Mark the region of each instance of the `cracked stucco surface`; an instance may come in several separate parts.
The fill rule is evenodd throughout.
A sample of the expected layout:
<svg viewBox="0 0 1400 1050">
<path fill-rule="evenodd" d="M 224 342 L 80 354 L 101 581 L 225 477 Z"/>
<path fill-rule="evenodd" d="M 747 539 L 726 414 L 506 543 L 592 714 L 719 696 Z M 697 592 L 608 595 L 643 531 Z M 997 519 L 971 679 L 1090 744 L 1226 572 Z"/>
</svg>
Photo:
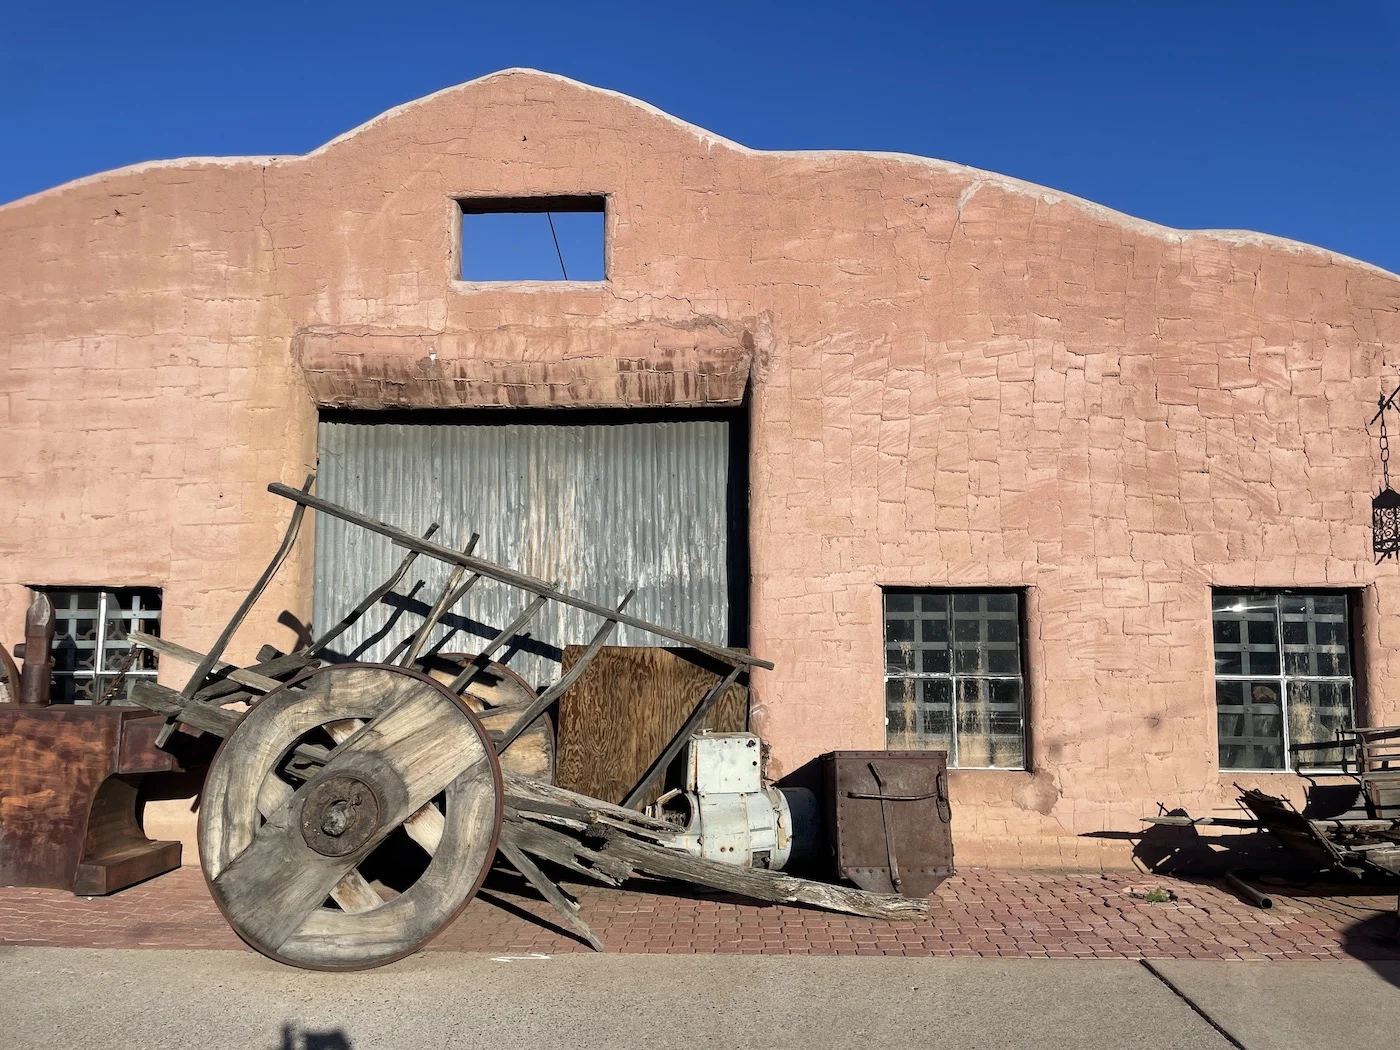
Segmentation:
<svg viewBox="0 0 1400 1050">
<path fill-rule="evenodd" d="M 275 545 L 289 508 L 263 491 L 271 478 L 298 482 L 314 458 L 316 403 L 362 405 L 714 403 L 732 401 L 752 384 L 754 647 L 779 665 L 756 682 L 755 720 L 786 771 L 831 748 L 882 746 L 880 585 L 1028 586 L 1031 773 L 963 772 L 953 775 L 960 862 L 1079 866 L 1127 863 L 1124 843 L 1086 835 L 1136 829 L 1158 800 L 1202 812 L 1227 803 L 1234 779 L 1292 791 L 1292 779 L 1216 772 L 1209 607 L 1211 585 L 1363 587 L 1363 656 L 1370 722 L 1400 721 L 1396 567 L 1371 564 L 1368 524 L 1376 452 L 1364 426 L 1379 387 L 1400 365 L 1400 278 L 1334 253 L 1256 234 L 1173 231 L 1006 177 L 922 158 L 854 153 L 763 153 L 738 146 L 620 96 L 543 74 L 511 70 L 401 107 L 303 157 L 196 160 L 145 165 L 83 180 L 0 208 L 0 415 L 9 453 L 0 464 L 0 625 L 18 638 L 27 583 L 158 584 L 166 589 L 166 634 L 206 646 Z M 454 196 L 608 193 L 609 282 L 491 288 L 454 282 Z M 239 642 L 291 641 L 276 614 L 310 615 L 309 544 L 268 593 Z"/>
</svg>

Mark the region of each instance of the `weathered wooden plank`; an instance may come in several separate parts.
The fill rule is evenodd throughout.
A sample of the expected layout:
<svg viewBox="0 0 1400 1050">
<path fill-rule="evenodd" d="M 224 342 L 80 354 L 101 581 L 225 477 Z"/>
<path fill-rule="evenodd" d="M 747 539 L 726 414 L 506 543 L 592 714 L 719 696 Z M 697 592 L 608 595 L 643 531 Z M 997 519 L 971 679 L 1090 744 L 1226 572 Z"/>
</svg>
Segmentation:
<svg viewBox="0 0 1400 1050">
<path fill-rule="evenodd" d="M 659 784 L 667 769 L 689 741 L 693 734 L 699 731 L 717 701 L 736 681 L 744 670 L 741 665 L 735 665 L 726 676 L 704 693 L 689 717 L 620 803 L 626 808 L 641 808 L 653 788 Z"/>
<path fill-rule="evenodd" d="M 674 833 L 674 827 L 668 823 L 596 798 L 591 798 L 539 780 L 510 773 L 502 773 L 506 793 L 520 800 L 528 800 L 574 807 L 602 817 L 611 818 L 627 826 L 657 832 Z"/>
<path fill-rule="evenodd" d="M 663 648 L 609 646 L 600 651 L 584 673 L 559 699 L 557 743 L 558 784 L 585 795 L 620 804 L 694 712 L 696 701 L 723 679 L 731 667 L 693 651 Z M 747 728 L 748 692 L 738 681 L 725 689 L 696 728 L 737 733 Z M 582 652 L 573 645 L 564 651 L 566 674 L 576 666 Z M 641 796 L 643 803 L 653 800 L 659 789 L 655 788 Z"/>
<path fill-rule="evenodd" d="M 315 657 L 302 653 L 293 653 L 262 661 L 242 670 L 271 679 L 282 680 L 319 663 Z M 251 696 L 246 686 L 226 676 L 219 681 L 218 676 L 221 672 L 216 668 L 212 673 L 216 680 L 196 692 L 193 699 L 198 702 L 209 703 L 213 702 L 228 703 Z"/>
<path fill-rule="evenodd" d="M 132 699 L 144 708 L 176 719 L 192 728 L 221 737 L 229 735 L 243 717 L 243 712 L 234 711 L 212 704 L 203 704 L 190 700 L 177 691 L 146 680 L 138 680 L 133 684 Z"/>
<path fill-rule="evenodd" d="M 370 911 L 383 905 L 384 900 L 357 870 L 352 869 L 330 890 L 330 896 L 346 914 L 358 914 Z"/>
<path fill-rule="evenodd" d="M 637 617 L 618 613 L 602 605 L 559 591 L 540 579 L 414 536 L 391 525 L 280 483 L 271 483 L 268 491 L 389 538 L 397 545 L 409 550 L 416 550 L 445 563 L 462 565 L 485 576 L 605 618 L 615 617 L 622 623 L 689 647 L 696 648 L 728 663 L 738 663 L 772 669 L 772 663 L 742 651 L 719 646 Z"/>
<path fill-rule="evenodd" d="M 129 635 L 131 642 L 177 660 L 189 663 L 202 663 L 205 656 L 194 650 L 169 640 L 153 636 L 140 631 L 132 631 Z M 283 686 L 282 682 L 217 659 L 212 666 L 225 675 L 228 679 L 263 693 L 270 692 Z"/>
<path fill-rule="evenodd" d="M 643 842 L 614 827 L 595 823 L 586 833 L 586 841 L 601 844 L 598 851 L 623 861 L 635 869 L 655 876 L 680 880 L 760 900 L 804 904 L 826 910 L 877 918 L 918 921 L 928 918 L 928 902 L 891 894 L 883 894 L 807 880 L 765 869 L 746 868 L 692 856 L 686 853 Z"/>
<path fill-rule="evenodd" d="M 552 782 L 555 778 L 554 733 L 549 715 L 542 714 L 531 723 L 509 751 L 498 756 L 504 770 Z M 494 741 L 503 733 L 514 725 L 524 707 L 486 709 L 478 713 L 478 717 Z"/>
<path fill-rule="evenodd" d="M 507 841 L 501 841 L 500 849 L 507 859 L 556 910 L 569 926 L 597 951 L 601 952 L 605 950 L 603 942 L 581 917 L 578 902 L 567 895 L 540 870 L 523 852 Z"/>
<path fill-rule="evenodd" d="M 632 870 L 624 863 L 587 847 L 573 834 L 525 819 L 507 806 L 501 837 L 527 853 L 590 879 L 616 887 L 632 875 Z"/>
</svg>

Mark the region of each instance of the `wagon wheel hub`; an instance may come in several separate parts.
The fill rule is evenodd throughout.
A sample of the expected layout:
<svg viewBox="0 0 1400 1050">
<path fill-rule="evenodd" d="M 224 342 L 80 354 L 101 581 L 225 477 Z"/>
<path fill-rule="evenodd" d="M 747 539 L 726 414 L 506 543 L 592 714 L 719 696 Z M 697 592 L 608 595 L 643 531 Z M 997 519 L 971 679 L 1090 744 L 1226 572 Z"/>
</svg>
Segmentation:
<svg viewBox="0 0 1400 1050">
<path fill-rule="evenodd" d="M 310 788 L 302 812 L 302 834 L 308 846 L 324 857 L 346 857 L 360 848 L 373 836 L 380 826 L 381 805 L 377 794 L 369 784 L 359 778 L 342 774 L 325 779 Z"/>
</svg>

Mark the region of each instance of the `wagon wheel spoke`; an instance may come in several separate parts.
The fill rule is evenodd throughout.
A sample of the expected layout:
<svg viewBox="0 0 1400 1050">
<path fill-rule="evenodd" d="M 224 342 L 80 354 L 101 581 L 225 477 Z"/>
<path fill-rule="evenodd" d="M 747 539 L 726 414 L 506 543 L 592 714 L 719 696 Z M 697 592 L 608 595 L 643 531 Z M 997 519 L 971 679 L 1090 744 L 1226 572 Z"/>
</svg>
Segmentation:
<svg viewBox="0 0 1400 1050">
<path fill-rule="evenodd" d="M 401 688 L 399 698 L 368 725 L 351 730 L 345 742 L 337 746 L 320 772 L 274 809 L 252 836 L 251 842 L 214 877 L 212 885 L 227 911 L 240 915 L 243 935 L 275 951 L 304 924 L 338 885 L 386 835 L 423 807 L 473 765 L 486 761 L 477 726 L 435 689 L 423 690 L 418 679 L 405 680 L 417 688 Z"/>
</svg>

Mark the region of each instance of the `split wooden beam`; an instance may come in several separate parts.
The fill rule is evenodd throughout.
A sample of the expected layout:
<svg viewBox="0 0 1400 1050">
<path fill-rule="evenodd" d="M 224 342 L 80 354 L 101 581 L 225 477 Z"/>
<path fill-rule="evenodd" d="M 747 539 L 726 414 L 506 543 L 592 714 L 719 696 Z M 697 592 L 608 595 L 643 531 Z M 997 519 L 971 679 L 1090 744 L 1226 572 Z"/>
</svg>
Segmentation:
<svg viewBox="0 0 1400 1050">
<path fill-rule="evenodd" d="M 680 851 L 643 842 L 615 827 L 599 823 L 585 831 L 585 842 L 598 842 L 597 853 L 614 858 L 650 875 L 706 886 L 718 890 L 769 902 L 803 904 L 831 911 L 882 919 L 919 921 L 928 918 L 928 901 L 891 894 L 884 894 L 808 880 L 766 869 L 741 867 L 694 856 Z"/>
<path fill-rule="evenodd" d="M 319 664 L 319 660 L 305 651 L 276 656 L 240 670 L 285 683 L 284 679 Z M 213 673 L 216 680 L 198 691 L 193 698 L 195 702 L 206 703 L 217 702 L 224 704 L 249 699 L 254 695 L 253 691 L 226 675 L 220 679 L 221 672 L 217 667 Z"/>
<path fill-rule="evenodd" d="M 633 875 L 632 869 L 623 862 L 604 856 L 585 846 L 577 836 L 577 829 L 571 833 L 529 819 L 508 804 L 501 832 L 501 840 L 510 842 L 531 855 L 586 878 L 616 887 Z"/>
<path fill-rule="evenodd" d="M 525 854 L 522 849 L 508 839 L 503 838 L 498 841 L 498 849 L 510 863 L 556 910 L 570 927 L 581 936 L 597 951 L 601 952 L 605 950 L 603 942 L 581 916 L 579 903 L 567 894 L 544 874 Z"/>
<path fill-rule="evenodd" d="M 129 636 L 132 643 L 183 662 L 204 665 L 207 659 L 207 655 L 169 640 L 150 635 L 140 631 L 132 631 Z M 229 680 L 261 693 L 266 693 L 282 687 L 284 683 L 268 676 L 217 659 L 209 663 L 210 669 L 221 674 Z M 193 703 L 194 694 L 182 694 Z"/>
</svg>

